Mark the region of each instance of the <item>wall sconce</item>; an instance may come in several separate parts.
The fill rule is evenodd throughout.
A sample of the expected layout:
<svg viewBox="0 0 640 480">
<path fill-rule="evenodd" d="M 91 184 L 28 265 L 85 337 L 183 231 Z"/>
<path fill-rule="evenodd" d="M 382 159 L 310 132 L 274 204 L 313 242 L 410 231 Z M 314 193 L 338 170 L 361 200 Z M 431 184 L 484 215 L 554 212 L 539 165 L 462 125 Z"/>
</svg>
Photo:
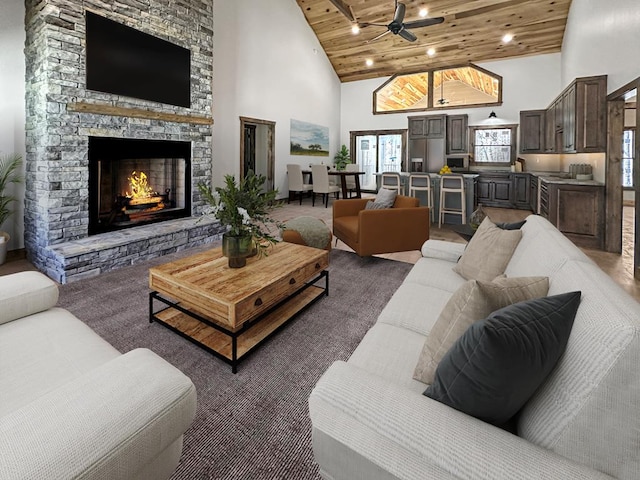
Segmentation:
<svg viewBox="0 0 640 480">
<path fill-rule="evenodd" d="M 494 111 L 490 111 L 492 112 L 490 113 L 488 118 L 496 118 L 497 116 L 495 112 Z"/>
</svg>

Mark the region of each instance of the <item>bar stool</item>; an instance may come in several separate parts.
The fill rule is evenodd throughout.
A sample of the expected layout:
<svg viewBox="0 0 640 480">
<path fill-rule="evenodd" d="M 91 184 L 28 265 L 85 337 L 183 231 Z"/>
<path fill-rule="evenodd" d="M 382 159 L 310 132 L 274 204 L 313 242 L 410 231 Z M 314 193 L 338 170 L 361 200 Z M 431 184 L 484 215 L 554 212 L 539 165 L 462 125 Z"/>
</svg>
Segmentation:
<svg viewBox="0 0 640 480">
<path fill-rule="evenodd" d="M 441 176 L 440 189 L 439 222 L 438 227 L 440 228 L 446 213 L 450 214 L 461 215 L 461 223 L 466 225 L 466 207 L 465 196 L 464 179 L 463 175 L 455 174 L 445 174 Z M 460 207 L 447 207 L 445 203 L 447 193 L 460 196 Z"/>
<path fill-rule="evenodd" d="M 434 204 L 433 191 L 430 174 L 426 173 L 412 173 L 409 177 L 409 196 L 417 197 L 417 192 L 423 191 L 426 192 L 427 206 L 430 210 L 430 221 L 433 222 L 434 218 L 433 206 Z"/>
<path fill-rule="evenodd" d="M 381 188 L 385 188 L 391 190 L 396 190 L 398 195 L 403 195 L 403 188 L 401 180 L 400 174 L 396 172 L 383 172 L 381 178 Z"/>
</svg>

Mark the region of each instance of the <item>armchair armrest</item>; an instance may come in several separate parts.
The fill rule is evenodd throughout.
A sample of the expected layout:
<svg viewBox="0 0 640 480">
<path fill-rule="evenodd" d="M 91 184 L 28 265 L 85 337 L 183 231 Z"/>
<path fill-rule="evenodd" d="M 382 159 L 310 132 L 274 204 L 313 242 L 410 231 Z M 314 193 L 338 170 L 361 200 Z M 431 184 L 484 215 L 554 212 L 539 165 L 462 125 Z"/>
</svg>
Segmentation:
<svg viewBox="0 0 640 480">
<path fill-rule="evenodd" d="M 41 273 L 34 271 L 26 271 L 0 277 L 0 325 L 26 316 L 46 310 L 56 305 L 59 295 L 57 284 Z"/>
<path fill-rule="evenodd" d="M 195 417 L 196 399 L 195 388 L 188 377 L 149 350 L 137 348 L 56 389 L 0 419 L 0 450 L 2 454 L 0 465 L 0 478 L 42 478 L 125 479 L 136 478 L 136 473 L 182 436 Z"/>
<path fill-rule="evenodd" d="M 398 478 L 453 478 L 475 480 L 560 478 L 565 479 L 613 479 L 603 473 L 577 463 L 498 428 L 462 413 L 416 392 L 399 386 L 352 365 L 342 362 L 335 362 L 317 383 L 309 398 L 310 417 L 314 427 Z M 319 458 L 322 469 L 325 459 Z"/>
<path fill-rule="evenodd" d="M 333 203 L 333 218 L 348 216 L 356 216 L 359 212 L 365 208 L 367 202 L 372 199 L 364 198 L 357 199 L 349 199 L 335 200 Z"/>
</svg>

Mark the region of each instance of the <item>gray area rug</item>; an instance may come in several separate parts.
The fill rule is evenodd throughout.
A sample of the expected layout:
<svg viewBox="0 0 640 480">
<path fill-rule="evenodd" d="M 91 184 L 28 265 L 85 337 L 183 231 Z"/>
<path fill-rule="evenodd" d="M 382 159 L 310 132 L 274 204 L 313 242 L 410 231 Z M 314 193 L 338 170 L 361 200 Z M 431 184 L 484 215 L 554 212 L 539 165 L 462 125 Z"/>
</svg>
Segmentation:
<svg viewBox="0 0 640 480">
<path fill-rule="evenodd" d="M 334 249 L 330 255 L 330 294 L 305 311 L 241 363 L 236 375 L 232 374 L 230 366 L 157 323 L 148 323 L 148 268 L 206 248 L 201 248 L 187 253 L 175 254 L 61 287 L 59 305 L 69 310 L 122 352 L 142 347 L 151 349 L 190 377 L 197 387 L 198 405 L 195 421 L 185 435 L 183 455 L 173 479 L 319 479 L 318 468 L 314 461 L 311 443 L 311 426 L 308 414 L 308 397 L 318 379 L 334 361 L 348 358 L 411 268 L 410 264 L 372 257 L 360 259 L 356 254 Z"/>
</svg>

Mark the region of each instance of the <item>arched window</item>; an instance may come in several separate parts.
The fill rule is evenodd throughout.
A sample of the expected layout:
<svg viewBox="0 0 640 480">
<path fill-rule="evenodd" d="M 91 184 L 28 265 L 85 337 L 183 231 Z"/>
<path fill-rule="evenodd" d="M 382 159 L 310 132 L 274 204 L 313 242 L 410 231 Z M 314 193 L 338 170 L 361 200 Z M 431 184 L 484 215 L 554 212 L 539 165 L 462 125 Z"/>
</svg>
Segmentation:
<svg viewBox="0 0 640 480">
<path fill-rule="evenodd" d="M 436 69 L 415 73 L 395 75 L 373 92 L 373 114 L 393 113 L 412 111 L 420 111 L 469 107 L 493 106 L 502 104 L 502 77 L 477 66 L 471 64 L 452 68 Z"/>
</svg>

